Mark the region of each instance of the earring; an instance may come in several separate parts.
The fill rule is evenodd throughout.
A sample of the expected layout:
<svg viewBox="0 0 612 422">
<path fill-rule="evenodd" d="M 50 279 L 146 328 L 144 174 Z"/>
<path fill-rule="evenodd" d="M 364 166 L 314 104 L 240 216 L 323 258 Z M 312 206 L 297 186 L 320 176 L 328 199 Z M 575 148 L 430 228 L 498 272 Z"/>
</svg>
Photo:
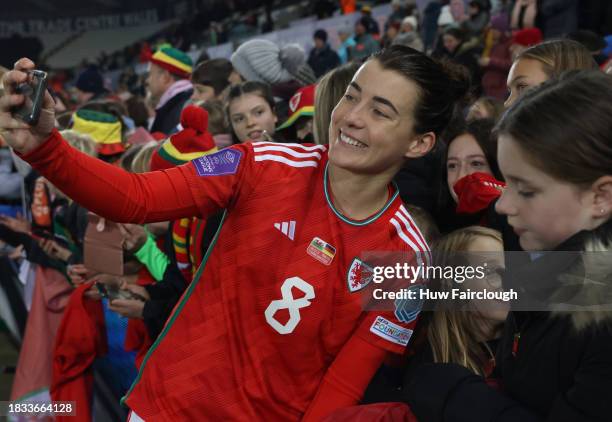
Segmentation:
<svg viewBox="0 0 612 422">
<path fill-rule="evenodd" d="M 602 209 L 600 209 L 600 213 L 603 214 L 605 213 L 605 211 L 602 207 Z"/>
</svg>

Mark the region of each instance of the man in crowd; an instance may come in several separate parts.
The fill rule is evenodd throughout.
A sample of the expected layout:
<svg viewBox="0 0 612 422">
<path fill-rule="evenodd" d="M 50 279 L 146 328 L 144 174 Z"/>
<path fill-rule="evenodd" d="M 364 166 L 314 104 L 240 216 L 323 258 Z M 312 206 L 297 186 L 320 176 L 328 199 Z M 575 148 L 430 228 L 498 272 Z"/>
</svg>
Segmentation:
<svg viewBox="0 0 612 422">
<path fill-rule="evenodd" d="M 191 58 L 180 50 L 170 47 L 164 47 L 157 51 L 150 60 L 150 71 L 147 80 L 148 93 L 156 105 L 155 110 L 155 118 L 150 129 L 151 132 L 161 132 L 168 135 L 177 131 L 181 112 L 185 104 L 193 94 L 193 86 L 189 79 L 191 75 L 193 66 Z"/>
<path fill-rule="evenodd" d="M 317 29 L 313 35 L 314 41 L 314 47 L 310 52 L 308 62 L 309 66 L 313 69 L 317 78 L 323 75 L 340 64 L 340 59 L 337 53 L 333 50 L 332 50 L 327 41 L 328 35 L 326 31 L 322 29 Z"/>
</svg>

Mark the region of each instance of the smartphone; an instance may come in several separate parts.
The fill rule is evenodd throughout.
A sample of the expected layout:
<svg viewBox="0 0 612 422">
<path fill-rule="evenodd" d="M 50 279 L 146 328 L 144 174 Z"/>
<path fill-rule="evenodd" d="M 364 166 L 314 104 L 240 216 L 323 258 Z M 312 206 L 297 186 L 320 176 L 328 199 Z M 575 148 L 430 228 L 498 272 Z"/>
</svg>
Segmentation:
<svg viewBox="0 0 612 422">
<path fill-rule="evenodd" d="M 43 104 L 44 96 L 47 86 L 47 73 L 39 70 L 32 70 L 28 72 L 28 81 L 17 86 L 15 94 L 21 94 L 25 96 L 25 100 L 23 105 L 15 109 L 12 114 L 23 121 L 31 125 L 36 125 L 40 116 Z"/>
<path fill-rule="evenodd" d="M 104 284 L 100 282 L 95 283 L 97 289 L 101 296 L 110 300 L 119 299 L 132 299 L 144 301 L 146 300 L 141 296 L 133 293 L 127 290 L 122 290 L 117 287 Z"/>
</svg>

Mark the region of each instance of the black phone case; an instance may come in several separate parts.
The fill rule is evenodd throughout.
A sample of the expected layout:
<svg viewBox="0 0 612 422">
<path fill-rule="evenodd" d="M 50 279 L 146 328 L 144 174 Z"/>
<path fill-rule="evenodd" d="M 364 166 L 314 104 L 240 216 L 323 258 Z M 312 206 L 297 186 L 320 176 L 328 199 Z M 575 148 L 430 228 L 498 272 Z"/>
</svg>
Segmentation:
<svg viewBox="0 0 612 422">
<path fill-rule="evenodd" d="M 14 115 L 18 117 L 25 122 L 31 125 L 36 125 L 40 116 L 45 92 L 47 88 L 47 76 L 46 72 L 35 70 L 30 72 L 40 81 L 34 88 L 34 92 L 29 96 L 32 103 L 31 108 L 27 104 L 15 110 Z M 27 90 L 28 87 L 32 88 L 31 85 L 27 84 L 20 89 L 23 91 Z M 26 92 L 22 92 L 26 95 Z"/>
</svg>

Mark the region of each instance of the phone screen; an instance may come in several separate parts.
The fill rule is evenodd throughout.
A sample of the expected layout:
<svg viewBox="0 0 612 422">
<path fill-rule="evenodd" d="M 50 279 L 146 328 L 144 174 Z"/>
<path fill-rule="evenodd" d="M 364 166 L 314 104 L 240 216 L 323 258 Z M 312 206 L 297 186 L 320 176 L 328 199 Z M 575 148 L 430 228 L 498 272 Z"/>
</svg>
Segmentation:
<svg viewBox="0 0 612 422">
<path fill-rule="evenodd" d="M 21 94 L 25 96 L 25 100 L 24 104 L 13 112 L 15 116 L 29 124 L 35 125 L 39 118 L 42 107 L 42 103 L 44 98 L 44 94 L 47 87 L 47 73 L 39 70 L 33 70 L 28 72 L 28 81 L 19 85 L 16 90 L 16 94 Z"/>
<path fill-rule="evenodd" d="M 100 282 L 96 282 L 95 284 L 101 296 L 110 300 L 119 299 L 132 299 L 144 301 L 146 300 L 143 297 L 137 294 L 133 293 L 128 290 L 123 290 L 114 285 L 106 285 Z"/>
<path fill-rule="evenodd" d="M 102 297 L 107 298 L 109 297 L 108 292 L 105 285 L 103 283 L 97 282 L 96 281 L 95 285 L 98 291 Z"/>
</svg>

